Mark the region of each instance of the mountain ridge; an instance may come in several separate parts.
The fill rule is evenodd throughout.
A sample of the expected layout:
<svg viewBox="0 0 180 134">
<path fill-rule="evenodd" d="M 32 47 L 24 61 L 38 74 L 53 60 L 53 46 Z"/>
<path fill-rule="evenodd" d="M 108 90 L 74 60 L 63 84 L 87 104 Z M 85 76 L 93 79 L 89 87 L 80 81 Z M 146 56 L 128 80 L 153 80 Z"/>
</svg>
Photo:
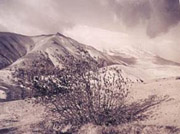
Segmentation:
<svg viewBox="0 0 180 134">
<path fill-rule="evenodd" d="M 0 100 L 6 96 L 10 100 L 20 98 L 21 90 L 12 82 L 13 78 L 12 73 L 16 68 L 25 68 L 31 66 L 34 60 L 36 60 L 42 55 L 46 55 L 50 60 L 53 65 L 61 67 L 64 64 L 58 58 L 60 55 L 64 57 L 68 55 L 72 56 L 77 59 L 80 60 L 87 56 L 88 57 L 102 64 L 102 66 L 116 68 L 123 70 L 124 76 L 131 79 L 132 78 L 134 82 L 144 81 L 148 80 L 180 76 L 180 64 L 173 61 L 167 60 L 147 52 L 131 48 L 128 50 L 122 51 L 110 51 L 110 53 L 100 51 L 91 46 L 83 44 L 60 33 L 44 35 L 32 36 L 27 36 L 14 33 L 0 33 Z"/>
</svg>

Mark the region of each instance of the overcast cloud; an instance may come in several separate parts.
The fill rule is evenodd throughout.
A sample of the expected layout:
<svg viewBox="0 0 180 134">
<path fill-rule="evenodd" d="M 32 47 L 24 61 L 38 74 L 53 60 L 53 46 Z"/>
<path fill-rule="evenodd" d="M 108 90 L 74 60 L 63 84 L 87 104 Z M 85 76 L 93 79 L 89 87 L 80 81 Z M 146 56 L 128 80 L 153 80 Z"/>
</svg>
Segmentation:
<svg viewBox="0 0 180 134">
<path fill-rule="evenodd" d="M 111 30 L 122 31 L 123 29 L 134 28 L 138 26 L 141 26 L 149 37 L 155 37 L 163 33 L 168 32 L 170 28 L 177 25 L 180 20 L 180 13 L 179 0 L 0 0 L 0 31 L 6 31 L 22 33 L 27 34 L 34 34 L 47 33 L 62 32 L 64 29 L 71 28 L 75 25 L 87 25 Z M 123 27 L 126 26 L 126 28 Z"/>
</svg>

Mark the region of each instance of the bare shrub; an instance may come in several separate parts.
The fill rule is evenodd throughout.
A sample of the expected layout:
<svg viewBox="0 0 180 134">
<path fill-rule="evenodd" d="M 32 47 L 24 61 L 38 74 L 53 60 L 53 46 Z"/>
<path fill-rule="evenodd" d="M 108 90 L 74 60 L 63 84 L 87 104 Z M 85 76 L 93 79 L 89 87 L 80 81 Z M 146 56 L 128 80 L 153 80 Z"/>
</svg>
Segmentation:
<svg viewBox="0 0 180 134">
<path fill-rule="evenodd" d="M 58 56 L 64 66 L 60 69 L 52 66 L 48 66 L 49 60 L 45 58 L 39 63 L 33 65 L 33 67 L 26 69 L 17 70 L 13 75 L 17 77 L 17 81 L 21 87 L 28 88 L 30 97 L 36 97 L 36 102 L 45 104 L 50 112 L 52 117 L 53 122 L 59 123 L 60 128 L 55 130 L 60 132 L 63 128 L 60 126 L 65 126 L 70 125 L 73 132 L 73 126 L 76 130 L 83 125 L 88 123 L 92 123 L 98 125 L 113 125 L 113 126 L 131 122 L 144 120 L 149 118 L 153 114 L 149 110 L 167 99 L 166 97 L 160 98 L 156 96 L 151 96 L 146 99 L 131 103 L 132 104 L 127 103 L 127 99 L 129 91 L 128 87 L 129 79 L 124 79 L 121 74 L 121 70 L 115 68 L 110 71 L 105 68 L 99 69 L 97 62 L 90 58 L 87 58 L 79 60 L 75 59 L 73 56 L 65 57 Z"/>
</svg>

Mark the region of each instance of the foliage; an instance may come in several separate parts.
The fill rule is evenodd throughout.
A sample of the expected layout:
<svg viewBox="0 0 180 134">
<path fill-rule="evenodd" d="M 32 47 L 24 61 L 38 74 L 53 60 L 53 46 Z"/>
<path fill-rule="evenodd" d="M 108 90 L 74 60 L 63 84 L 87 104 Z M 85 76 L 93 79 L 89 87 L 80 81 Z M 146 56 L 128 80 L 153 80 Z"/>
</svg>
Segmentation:
<svg viewBox="0 0 180 134">
<path fill-rule="evenodd" d="M 76 128 L 78 128 L 87 123 L 92 123 L 98 125 L 107 125 L 105 126 L 113 125 L 113 126 L 131 122 L 144 120 L 149 118 L 153 114 L 149 110 L 167 99 L 163 97 L 159 98 L 156 96 L 150 96 L 149 98 L 128 104 L 127 98 L 129 93 L 128 85 L 130 81 L 122 76 L 121 71 L 115 68 L 112 70 L 108 70 L 107 68 L 103 68 L 99 69 L 99 66 L 97 62 L 90 58 L 86 58 L 78 60 L 72 56 L 66 57 L 59 56 L 59 59 L 64 66 L 61 69 L 57 67 L 52 66 L 49 59 L 45 57 L 37 62 L 31 67 L 27 69 L 20 69 L 15 71 L 14 75 L 17 79 L 17 82 L 24 88 L 28 88 L 28 92 L 27 96 L 36 98 L 36 102 L 45 104 L 48 108 L 50 110 L 51 116 L 54 116 L 54 120 L 53 122 L 58 124 L 60 127 L 55 131 L 59 131 L 63 129 L 61 126 L 65 126 L 70 125 Z"/>
</svg>

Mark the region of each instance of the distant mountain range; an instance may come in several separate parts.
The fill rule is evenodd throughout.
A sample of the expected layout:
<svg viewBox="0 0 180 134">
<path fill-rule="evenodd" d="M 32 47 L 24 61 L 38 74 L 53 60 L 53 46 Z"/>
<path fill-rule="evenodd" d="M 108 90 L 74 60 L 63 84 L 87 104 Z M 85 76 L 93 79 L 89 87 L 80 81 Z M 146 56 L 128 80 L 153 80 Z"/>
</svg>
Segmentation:
<svg viewBox="0 0 180 134">
<path fill-rule="evenodd" d="M 120 51 L 113 51 L 103 52 L 96 49 L 90 46 L 82 44 L 74 40 L 59 33 L 47 35 L 31 36 L 26 36 L 18 34 L 12 33 L 0 33 L 0 100 L 6 99 L 7 100 L 17 99 L 21 97 L 20 96 L 21 91 L 12 83 L 12 79 L 14 79 L 11 74 L 13 72 L 13 68 L 23 67 L 30 66 L 33 61 L 38 59 L 38 57 L 44 54 L 50 59 L 54 66 L 61 66 L 61 63 L 57 57 L 59 55 L 63 56 L 70 55 L 80 60 L 82 59 L 84 55 L 83 53 L 87 51 L 86 55 L 98 61 L 106 61 L 106 66 L 111 67 L 115 67 L 120 69 L 124 71 L 124 76 L 131 78 L 135 81 L 139 79 L 144 80 L 142 81 L 160 78 L 180 76 L 180 63 L 168 60 L 153 54 L 145 51 L 132 48 L 128 48 L 127 50 L 119 52 Z"/>
</svg>

